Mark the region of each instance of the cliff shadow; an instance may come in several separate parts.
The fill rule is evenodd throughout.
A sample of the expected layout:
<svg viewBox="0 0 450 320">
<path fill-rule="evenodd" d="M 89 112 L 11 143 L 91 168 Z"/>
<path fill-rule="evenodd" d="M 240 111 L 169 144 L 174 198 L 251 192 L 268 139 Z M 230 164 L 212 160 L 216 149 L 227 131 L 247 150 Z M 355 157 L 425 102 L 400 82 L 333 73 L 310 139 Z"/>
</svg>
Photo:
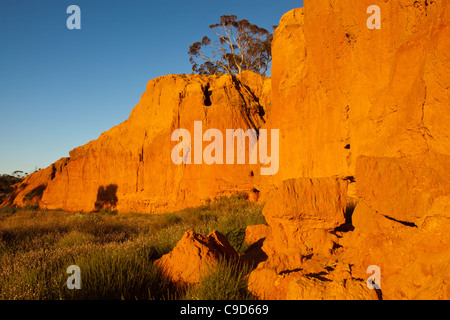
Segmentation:
<svg viewBox="0 0 450 320">
<path fill-rule="evenodd" d="M 118 186 L 114 184 L 110 184 L 112 185 L 104 186 L 100 186 L 98 189 L 97 195 L 97 199 L 95 203 L 95 207 L 96 211 L 98 211 L 102 209 L 112 209 L 116 207 L 118 202 L 117 192 L 118 188 Z"/>
<path fill-rule="evenodd" d="M 31 203 L 37 204 L 42 198 L 43 194 L 47 187 L 47 185 L 43 184 L 41 184 L 30 191 L 24 195 L 22 201 L 27 204 L 33 204 Z"/>
<path fill-rule="evenodd" d="M 341 232 L 345 232 L 354 231 L 354 227 L 352 223 L 352 219 L 353 213 L 356 207 L 357 203 L 352 201 L 348 203 L 344 212 L 344 216 L 345 220 L 344 224 L 341 225 L 335 228 L 332 233 Z"/>
<path fill-rule="evenodd" d="M 263 238 L 251 245 L 249 249 L 245 252 L 245 254 L 240 257 L 240 261 L 245 263 L 249 266 L 251 270 L 254 270 L 257 266 L 260 263 L 267 260 L 268 258 L 267 254 L 262 250 L 262 247 L 265 240 L 265 238 Z"/>
</svg>

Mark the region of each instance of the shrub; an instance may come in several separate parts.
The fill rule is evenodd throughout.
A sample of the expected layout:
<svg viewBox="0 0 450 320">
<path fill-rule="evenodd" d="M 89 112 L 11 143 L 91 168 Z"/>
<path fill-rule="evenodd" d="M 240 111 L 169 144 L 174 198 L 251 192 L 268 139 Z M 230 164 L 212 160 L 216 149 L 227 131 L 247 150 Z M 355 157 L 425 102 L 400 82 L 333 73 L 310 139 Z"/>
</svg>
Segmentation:
<svg viewBox="0 0 450 320">
<path fill-rule="evenodd" d="M 113 248 L 115 249 L 96 251 L 74 263 L 80 267 L 82 276 L 81 285 L 81 290 L 76 290 L 68 292 L 68 297 L 72 299 L 118 300 L 121 299 L 129 300 L 152 299 L 161 299 L 167 297 L 171 283 L 160 269 L 159 270 L 147 256 L 138 251 L 130 249 L 126 250 Z"/>
<path fill-rule="evenodd" d="M 58 241 L 57 246 L 71 246 L 76 245 L 87 244 L 95 241 L 95 237 L 93 235 L 89 234 L 88 234 L 74 230 L 69 233 L 65 235 Z"/>
<path fill-rule="evenodd" d="M 107 208 L 105 209 L 100 209 L 99 212 L 101 215 L 116 215 L 118 214 L 118 210 L 112 210 L 111 208 Z"/>
<path fill-rule="evenodd" d="M 6 207 L 0 207 L 0 214 L 11 215 L 15 214 L 17 212 L 17 208 L 8 206 Z"/>
<path fill-rule="evenodd" d="M 34 211 L 38 211 L 40 209 L 39 204 L 29 204 L 24 207 L 25 210 Z"/>
<path fill-rule="evenodd" d="M 247 288 L 248 273 L 250 272 L 250 268 L 247 265 L 238 263 L 236 260 L 228 260 L 221 258 L 218 262 L 206 268 L 205 273 L 200 278 L 200 284 L 192 286 L 187 290 L 184 298 L 188 300 L 252 300 L 254 298 Z"/>
</svg>

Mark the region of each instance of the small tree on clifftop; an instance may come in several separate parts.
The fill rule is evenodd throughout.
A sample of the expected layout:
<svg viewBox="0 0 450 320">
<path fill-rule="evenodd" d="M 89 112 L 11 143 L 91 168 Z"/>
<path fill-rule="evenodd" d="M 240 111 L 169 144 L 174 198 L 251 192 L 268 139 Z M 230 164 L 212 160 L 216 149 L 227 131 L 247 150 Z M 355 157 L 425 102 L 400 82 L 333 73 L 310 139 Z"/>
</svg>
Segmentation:
<svg viewBox="0 0 450 320">
<path fill-rule="evenodd" d="M 209 27 L 219 39 L 213 42 L 209 37 L 204 36 L 201 42 L 197 42 L 190 46 L 189 50 L 190 60 L 193 66 L 193 71 L 200 74 L 206 74 L 211 75 L 224 73 L 233 74 L 239 74 L 247 69 L 265 76 L 272 58 L 271 51 L 271 43 L 274 35 L 265 29 L 249 23 L 246 19 L 238 21 L 236 15 L 224 15 L 220 17 L 220 22 Z"/>
</svg>

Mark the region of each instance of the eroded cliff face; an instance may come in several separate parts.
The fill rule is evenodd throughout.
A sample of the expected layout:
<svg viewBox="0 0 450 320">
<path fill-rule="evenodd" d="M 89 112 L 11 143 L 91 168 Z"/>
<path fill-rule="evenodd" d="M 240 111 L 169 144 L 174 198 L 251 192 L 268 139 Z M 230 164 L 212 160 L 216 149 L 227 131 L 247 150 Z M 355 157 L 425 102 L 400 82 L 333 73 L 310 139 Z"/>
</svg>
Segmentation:
<svg viewBox="0 0 450 320">
<path fill-rule="evenodd" d="M 449 299 L 450 295 L 450 239 L 448 232 L 450 225 L 450 91 L 450 4 L 445 1 L 428 1 L 398 0 L 394 1 L 306 0 L 303 9 L 296 9 L 284 15 L 274 37 L 272 74 L 273 94 L 273 110 L 267 126 L 280 128 L 280 171 L 278 176 L 278 189 L 266 205 L 264 213 L 271 230 L 265 238 L 262 248 L 267 257 L 250 275 L 249 288 L 259 298 L 288 299 Z M 369 30 L 366 24 L 368 7 L 375 4 L 381 8 L 381 29 Z M 377 266 L 381 272 L 381 289 L 369 290 L 365 282 L 372 273 L 367 273 L 370 266 Z M 335 188 L 344 181 L 348 183 L 348 189 Z"/>
<path fill-rule="evenodd" d="M 279 128 L 282 133 L 280 144 L 280 180 L 299 177 L 354 176 L 356 160 L 359 155 L 368 155 L 378 157 L 403 157 L 420 155 L 432 151 L 448 155 L 450 148 L 450 114 L 448 110 L 450 99 L 448 92 L 450 72 L 449 5 L 446 1 L 415 1 L 411 0 L 385 1 L 307 1 L 302 9 L 294 10 L 284 15 L 274 36 L 272 76 L 273 86 L 273 111 L 268 125 Z M 370 15 L 366 13 L 368 6 L 377 4 L 381 10 L 381 29 L 369 30 L 366 23 Z"/>
<path fill-rule="evenodd" d="M 139 212 L 148 213 L 168 211 L 202 204 L 208 198 L 236 192 L 245 192 L 256 197 L 258 192 L 254 190 L 254 174 L 250 165 L 196 165 L 192 157 L 192 164 L 175 165 L 171 158 L 171 151 L 178 142 L 170 141 L 173 131 L 180 128 L 187 129 L 194 140 L 194 121 L 202 121 L 203 132 L 211 128 L 220 130 L 225 135 L 226 129 L 259 129 L 265 123 L 271 107 L 271 80 L 246 71 L 238 77 L 225 76 L 219 77 L 169 75 L 150 81 L 139 103 L 133 110 L 128 120 L 102 134 L 98 139 L 71 151 L 69 159 L 60 160 L 64 163 L 53 170 L 53 166 L 29 176 L 6 203 L 22 206 L 31 200 L 38 203 L 41 207 L 53 209 L 59 208 L 71 211 L 91 211 L 103 208 L 112 208 L 124 212 Z M 39 188 L 39 194 L 35 197 L 29 195 L 35 188 Z M 203 149 L 207 146 L 209 142 L 203 142 Z"/>
</svg>

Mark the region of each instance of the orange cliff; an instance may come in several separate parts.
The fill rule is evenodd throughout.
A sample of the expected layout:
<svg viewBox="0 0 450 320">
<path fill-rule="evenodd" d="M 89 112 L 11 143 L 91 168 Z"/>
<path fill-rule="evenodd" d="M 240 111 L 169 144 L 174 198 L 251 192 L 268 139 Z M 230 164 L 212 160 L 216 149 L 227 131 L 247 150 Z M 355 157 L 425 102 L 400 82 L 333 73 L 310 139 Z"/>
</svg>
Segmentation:
<svg viewBox="0 0 450 320">
<path fill-rule="evenodd" d="M 319 177 L 336 175 L 355 176 L 356 159 L 360 154 L 378 157 L 397 157 L 418 156 L 432 152 L 450 155 L 450 96 L 448 91 L 450 80 L 450 4 L 446 1 L 428 1 L 398 0 L 390 1 L 306 0 L 303 9 L 294 10 L 284 15 L 274 37 L 272 73 L 273 95 L 273 110 L 268 126 L 279 128 L 282 135 L 280 142 L 280 171 L 277 177 L 281 180 L 298 177 Z M 366 13 L 368 6 L 378 4 L 381 11 L 381 30 L 369 30 L 366 23 L 370 15 Z"/>
<path fill-rule="evenodd" d="M 258 195 L 254 182 L 256 173 L 254 167 L 249 164 L 222 165 L 174 164 L 171 158 L 171 151 L 178 142 L 170 141 L 173 131 L 180 128 L 187 129 L 193 137 L 194 121 L 202 121 L 203 132 L 210 128 L 221 130 L 225 136 L 226 129 L 259 129 L 266 122 L 271 106 L 271 80 L 250 72 L 246 72 L 236 77 L 225 75 L 220 77 L 192 75 L 168 75 L 150 81 L 139 103 L 133 110 L 128 120 L 102 134 L 99 138 L 71 151 L 70 158 L 64 158 L 47 168 L 27 177 L 5 204 L 22 206 L 28 203 L 36 203 L 43 208 L 77 211 L 92 211 L 104 208 L 116 209 L 120 212 L 137 212 L 148 213 L 168 211 L 202 204 L 206 199 L 237 192 L 245 192 L 255 199 Z M 203 147 L 210 143 L 204 142 Z"/>
<path fill-rule="evenodd" d="M 265 206 L 263 214 L 271 228 L 260 236 L 265 239 L 262 248 L 267 257 L 250 275 L 249 288 L 258 298 L 275 299 L 450 299 L 450 293 L 450 159 L 450 54 L 450 5 L 449 1 L 405 0 L 399 1 L 304 0 L 304 8 L 294 10 L 284 15 L 274 36 L 272 75 L 273 113 L 265 127 L 280 128 L 280 172 L 275 177 L 279 188 Z M 368 7 L 375 4 L 381 9 L 381 29 L 367 28 Z M 381 289 L 369 290 L 366 284 L 374 265 L 381 273 Z"/>
</svg>

